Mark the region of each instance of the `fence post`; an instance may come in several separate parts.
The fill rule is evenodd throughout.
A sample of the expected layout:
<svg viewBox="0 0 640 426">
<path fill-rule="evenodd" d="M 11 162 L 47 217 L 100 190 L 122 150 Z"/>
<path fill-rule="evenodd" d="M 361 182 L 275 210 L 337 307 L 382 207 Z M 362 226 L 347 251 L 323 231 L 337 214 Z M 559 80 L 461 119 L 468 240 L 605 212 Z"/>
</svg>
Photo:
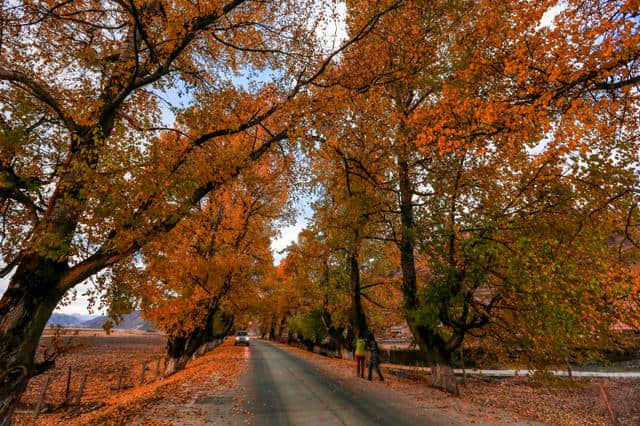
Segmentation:
<svg viewBox="0 0 640 426">
<path fill-rule="evenodd" d="M 66 383 L 64 400 L 64 404 L 66 404 L 69 398 L 69 394 L 71 381 L 71 366 L 69 366 L 68 369 L 68 371 Z"/>
<path fill-rule="evenodd" d="M 41 392 L 34 411 L 34 416 L 36 419 L 39 415 L 43 405 L 47 389 L 51 379 L 51 376 L 48 376 L 45 381 L 41 390 Z"/>
<path fill-rule="evenodd" d="M 85 384 L 87 379 L 87 373 L 84 373 L 82 377 L 79 389 L 77 394 L 75 398 L 75 404 L 79 406 L 80 402 L 84 389 Z"/>
<path fill-rule="evenodd" d="M 144 361 L 142 365 L 142 369 L 140 377 L 140 383 L 141 385 L 144 384 L 144 379 L 145 373 L 147 366 L 147 361 Z"/>
<path fill-rule="evenodd" d="M 121 366 L 119 371 L 118 376 L 117 382 L 116 389 L 118 392 L 121 390 L 122 380 L 122 376 L 124 371 L 124 367 Z"/>
<path fill-rule="evenodd" d="M 459 348 L 461 363 L 463 375 L 462 378 L 463 378 L 462 382 L 466 387 L 466 372 L 464 359 L 463 348 L 461 344 Z"/>
<path fill-rule="evenodd" d="M 617 418 L 610 403 L 606 390 L 604 388 L 601 383 L 598 383 L 601 393 L 603 399 L 611 420 L 612 426 L 618 426 L 618 423 Z"/>
</svg>

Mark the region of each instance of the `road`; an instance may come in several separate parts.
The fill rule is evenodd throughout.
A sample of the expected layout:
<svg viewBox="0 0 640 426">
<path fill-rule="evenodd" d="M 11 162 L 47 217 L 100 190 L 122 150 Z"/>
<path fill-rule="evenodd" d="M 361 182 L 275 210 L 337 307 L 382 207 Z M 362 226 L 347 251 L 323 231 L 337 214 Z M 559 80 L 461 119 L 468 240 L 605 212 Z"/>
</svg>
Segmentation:
<svg viewBox="0 0 640 426">
<path fill-rule="evenodd" d="M 397 391 L 383 386 L 373 386 L 368 382 L 355 378 L 347 380 L 331 377 L 321 371 L 310 361 L 270 343 L 253 340 L 249 349 L 237 348 L 249 352 L 249 367 L 232 394 L 213 397 L 196 402 L 206 410 L 210 421 L 218 424 L 292 425 L 395 425 L 454 425 L 463 423 L 432 410 L 419 412 L 414 401 Z"/>
</svg>

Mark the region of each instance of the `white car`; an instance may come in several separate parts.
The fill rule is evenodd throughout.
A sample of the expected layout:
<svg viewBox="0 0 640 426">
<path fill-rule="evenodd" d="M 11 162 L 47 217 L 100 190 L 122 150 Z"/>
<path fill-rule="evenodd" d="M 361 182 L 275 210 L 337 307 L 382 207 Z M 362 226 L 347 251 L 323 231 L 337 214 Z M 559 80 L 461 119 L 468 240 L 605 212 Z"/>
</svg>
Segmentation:
<svg viewBox="0 0 640 426">
<path fill-rule="evenodd" d="M 236 334 L 235 338 L 234 345 L 244 345 L 249 346 L 250 342 L 248 341 L 250 340 L 247 332 L 245 331 L 238 331 Z"/>
</svg>

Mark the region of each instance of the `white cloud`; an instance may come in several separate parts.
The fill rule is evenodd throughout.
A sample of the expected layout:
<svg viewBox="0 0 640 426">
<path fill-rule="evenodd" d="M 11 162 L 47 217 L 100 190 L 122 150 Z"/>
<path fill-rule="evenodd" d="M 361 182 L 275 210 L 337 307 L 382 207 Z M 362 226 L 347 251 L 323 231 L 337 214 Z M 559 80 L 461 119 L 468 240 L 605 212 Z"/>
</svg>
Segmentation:
<svg viewBox="0 0 640 426">
<path fill-rule="evenodd" d="M 295 225 L 286 227 L 280 230 L 280 236 L 272 241 L 271 245 L 271 249 L 274 257 L 275 262 L 278 263 L 285 257 L 286 257 L 286 253 L 282 252 L 289 244 L 297 240 L 299 233 L 303 230 L 306 225 L 306 221 L 298 221 Z"/>
<path fill-rule="evenodd" d="M 347 17 L 347 10 L 345 2 L 340 0 L 329 1 L 321 2 L 321 6 L 317 10 L 317 18 L 319 21 L 315 29 L 315 33 L 318 40 L 322 44 L 322 48 L 326 53 L 334 51 L 342 45 L 348 38 L 346 21 Z"/>
<path fill-rule="evenodd" d="M 543 15 L 539 24 L 538 29 L 541 29 L 547 27 L 551 29 L 555 29 L 555 23 L 554 21 L 557 16 L 565 10 L 568 6 L 565 0 L 561 0 L 555 5 L 547 10 Z"/>
</svg>

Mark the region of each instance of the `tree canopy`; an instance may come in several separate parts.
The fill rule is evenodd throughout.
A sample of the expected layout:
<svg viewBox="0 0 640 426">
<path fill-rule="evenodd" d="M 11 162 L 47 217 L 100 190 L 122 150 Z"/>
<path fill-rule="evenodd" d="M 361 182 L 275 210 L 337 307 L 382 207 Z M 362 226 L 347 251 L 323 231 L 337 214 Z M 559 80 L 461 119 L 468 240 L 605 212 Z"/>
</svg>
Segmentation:
<svg viewBox="0 0 640 426">
<path fill-rule="evenodd" d="M 517 351 L 527 363 L 543 366 L 619 343 L 616 323 L 638 327 L 639 138 L 640 6 L 637 1 L 413 0 L 258 1 L 250 0 L 173 1 L 155 0 L 21 0 L 0 6 L 0 249 L 9 286 L 0 300 L 0 418 L 8 420 L 35 367 L 34 356 L 41 333 L 51 313 L 77 285 L 93 279 L 114 317 L 135 307 L 169 336 L 168 355 L 179 365 L 209 339 L 251 321 L 272 337 L 287 330 L 311 344 L 325 344 L 348 351 L 355 337 L 373 338 L 391 325 L 406 324 L 417 346 L 437 364 L 451 364 L 453 353 L 469 338 L 489 342 L 511 357 Z M 281 224 L 292 219 L 295 198 L 312 203 L 313 216 L 277 267 L 270 246 Z"/>
</svg>

